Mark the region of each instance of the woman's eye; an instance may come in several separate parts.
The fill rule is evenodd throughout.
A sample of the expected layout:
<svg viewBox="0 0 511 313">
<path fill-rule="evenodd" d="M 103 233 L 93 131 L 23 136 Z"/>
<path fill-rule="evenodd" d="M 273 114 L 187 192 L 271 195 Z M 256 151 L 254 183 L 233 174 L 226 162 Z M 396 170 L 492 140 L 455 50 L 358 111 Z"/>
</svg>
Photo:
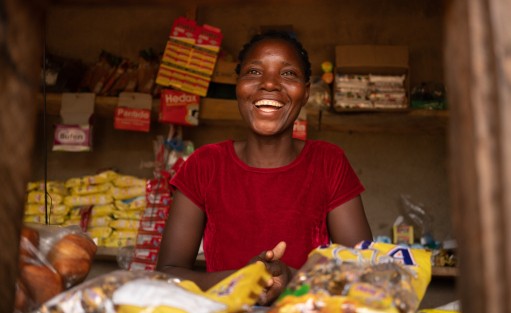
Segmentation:
<svg viewBox="0 0 511 313">
<path fill-rule="evenodd" d="M 294 77 L 298 75 L 293 71 L 286 71 L 281 75 L 286 76 L 290 76 Z"/>
<path fill-rule="evenodd" d="M 259 74 L 259 71 L 258 71 L 254 69 L 249 69 L 247 72 L 248 74 L 255 75 Z"/>
</svg>

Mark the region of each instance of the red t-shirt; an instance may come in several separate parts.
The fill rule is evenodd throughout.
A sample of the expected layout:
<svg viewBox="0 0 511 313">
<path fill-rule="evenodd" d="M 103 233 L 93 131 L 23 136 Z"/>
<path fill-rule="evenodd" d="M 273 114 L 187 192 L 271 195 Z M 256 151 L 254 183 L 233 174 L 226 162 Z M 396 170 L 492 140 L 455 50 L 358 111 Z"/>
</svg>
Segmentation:
<svg viewBox="0 0 511 313">
<path fill-rule="evenodd" d="M 335 145 L 324 141 L 308 140 L 299 156 L 291 164 L 278 168 L 256 168 L 248 166 L 239 159 L 235 152 L 232 139 L 219 143 L 206 145 L 196 150 L 187 160 L 172 179 L 171 184 L 178 189 L 206 213 L 207 219 L 203 240 L 203 246 L 208 272 L 216 271 L 238 269 L 246 265 L 250 259 L 264 251 L 272 248 L 280 241 L 287 242 L 287 248 L 282 261 L 294 268 L 300 268 L 305 262 L 311 250 L 330 241 L 326 221 L 327 212 L 360 194 L 364 188 L 348 161 L 343 150 Z"/>
</svg>

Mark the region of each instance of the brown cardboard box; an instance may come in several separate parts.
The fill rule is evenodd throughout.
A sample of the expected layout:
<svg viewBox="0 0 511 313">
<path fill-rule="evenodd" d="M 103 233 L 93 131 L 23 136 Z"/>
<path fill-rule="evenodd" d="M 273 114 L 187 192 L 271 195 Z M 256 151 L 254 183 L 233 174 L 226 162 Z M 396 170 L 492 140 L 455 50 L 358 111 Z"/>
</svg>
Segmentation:
<svg viewBox="0 0 511 313">
<path fill-rule="evenodd" d="M 211 79 L 213 82 L 227 84 L 236 84 L 237 74 L 236 76 L 235 69 L 238 62 L 233 62 L 227 61 L 220 59 L 218 59 Z"/>
<path fill-rule="evenodd" d="M 389 45 L 340 45 L 335 47 L 335 73 L 344 74 L 353 74 L 398 75 L 405 75 L 404 87 L 406 92 L 407 100 L 405 109 L 409 107 L 410 90 L 409 77 L 410 73 L 409 66 L 409 51 L 407 46 Z"/>
</svg>

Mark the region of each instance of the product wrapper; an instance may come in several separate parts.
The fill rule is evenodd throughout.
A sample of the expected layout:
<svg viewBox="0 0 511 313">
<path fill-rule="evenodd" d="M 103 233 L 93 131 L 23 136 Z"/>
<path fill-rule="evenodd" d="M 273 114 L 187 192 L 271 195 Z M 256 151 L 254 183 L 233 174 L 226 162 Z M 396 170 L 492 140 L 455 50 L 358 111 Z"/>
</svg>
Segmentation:
<svg viewBox="0 0 511 313">
<path fill-rule="evenodd" d="M 20 241 L 19 274 L 16 286 L 16 297 L 15 312 L 29 312 L 63 291 L 82 282 L 88 274 L 97 249 L 95 243 L 77 227 L 66 227 L 30 224 L 23 225 Z"/>
<path fill-rule="evenodd" d="M 300 269 L 271 309 L 270 313 L 345 312 L 384 312 L 388 313 L 407 312 L 416 312 L 431 278 L 431 268 L 430 251 L 415 249 L 389 244 L 365 241 L 360 243 L 354 249 L 335 244 L 313 250 L 304 266 Z"/>
<path fill-rule="evenodd" d="M 63 312 L 83 313 L 87 312 L 122 313 L 220 313 L 239 312 L 254 305 L 263 289 L 263 282 L 269 279 L 269 274 L 262 263 L 253 263 L 237 271 L 204 293 L 199 287 L 192 282 L 186 280 L 182 281 L 170 275 L 155 271 L 144 271 L 134 270 L 130 271 L 118 270 L 95 278 L 85 282 L 53 298 L 39 308 L 38 313 Z"/>
</svg>

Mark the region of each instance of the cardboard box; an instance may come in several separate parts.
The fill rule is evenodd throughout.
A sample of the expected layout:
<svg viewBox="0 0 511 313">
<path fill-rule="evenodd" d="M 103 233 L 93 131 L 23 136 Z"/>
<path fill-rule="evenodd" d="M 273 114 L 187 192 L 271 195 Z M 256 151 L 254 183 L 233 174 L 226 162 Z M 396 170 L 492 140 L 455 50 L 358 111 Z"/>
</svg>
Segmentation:
<svg viewBox="0 0 511 313">
<path fill-rule="evenodd" d="M 237 62 L 233 62 L 227 61 L 220 59 L 218 59 L 211 79 L 213 82 L 227 84 L 236 84 L 237 76 L 235 69 L 237 65 Z"/>
<path fill-rule="evenodd" d="M 406 100 L 400 109 L 408 109 L 410 102 L 410 81 L 409 77 L 410 73 L 409 66 L 409 52 L 407 46 L 381 45 L 340 45 L 335 47 L 335 74 L 342 74 L 365 75 L 371 74 L 376 75 L 404 75 L 404 87 L 406 95 Z M 376 110 L 383 110 L 385 109 L 372 108 Z M 335 103 L 335 91 L 334 93 L 334 105 Z"/>
</svg>

